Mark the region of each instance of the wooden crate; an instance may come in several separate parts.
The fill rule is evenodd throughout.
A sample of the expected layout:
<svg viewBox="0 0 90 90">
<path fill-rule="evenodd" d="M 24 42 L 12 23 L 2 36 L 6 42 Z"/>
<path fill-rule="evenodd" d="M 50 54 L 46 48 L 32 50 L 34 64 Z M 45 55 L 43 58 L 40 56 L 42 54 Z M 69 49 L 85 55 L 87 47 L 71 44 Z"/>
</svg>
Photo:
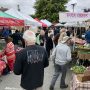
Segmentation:
<svg viewBox="0 0 90 90">
<path fill-rule="evenodd" d="M 79 59 L 83 59 L 84 60 L 88 59 L 89 61 L 90 57 L 90 53 L 85 53 L 87 54 L 83 53 L 78 53 L 78 55 Z"/>
<path fill-rule="evenodd" d="M 85 59 L 85 54 L 78 53 L 79 60 L 80 59 L 86 60 Z"/>
<path fill-rule="evenodd" d="M 77 74 L 77 79 L 81 82 L 90 81 L 90 75 L 87 75 L 87 76 L 83 74 Z"/>
<path fill-rule="evenodd" d="M 89 59 L 88 60 L 90 59 L 90 54 L 85 54 L 85 59 Z"/>
</svg>

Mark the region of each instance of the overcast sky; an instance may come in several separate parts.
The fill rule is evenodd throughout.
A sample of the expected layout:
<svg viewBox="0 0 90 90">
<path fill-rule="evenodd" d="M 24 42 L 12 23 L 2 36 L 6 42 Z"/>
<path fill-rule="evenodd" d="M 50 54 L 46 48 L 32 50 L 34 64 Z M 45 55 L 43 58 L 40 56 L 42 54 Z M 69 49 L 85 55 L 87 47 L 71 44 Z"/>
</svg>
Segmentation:
<svg viewBox="0 0 90 90">
<path fill-rule="evenodd" d="M 74 7 L 75 12 L 83 12 L 83 9 L 87 8 L 85 9 L 90 8 L 90 0 L 71 0 L 67 5 L 67 9 L 72 12 L 73 11 L 72 6 L 71 4 L 76 3 L 75 9 Z"/>
<path fill-rule="evenodd" d="M 8 7 L 9 8 L 13 8 L 17 9 L 17 5 L 19 4 L 20 6 L 21 12 L 28 14 L 34 14 L 35 12 L 34 8 L 33 8 L 35 1 L 36 0 L 0 0 L 0 6 Z M 72 7 L 71 4 L 73 3 L 77 3 L 75 7 L 75 12 L 83 12 L 83 9 L 86 8 L 90 8 L 90 0 L 71 0 L 67 5 L 68 8 L 66 8 L 70 11 L 72 11 Z"/>
<path fill-rule="evenodd" d="M 28 14 L 33 14 L 35 11 L 33 7 L 35 2 L 35 0 L 0 0 L 0 6 L 8 7 L 9 9 L 12 8 L 17 9 L 17 5 L 19 4 L 20 6 L 21 12 Z"/>
</svg>

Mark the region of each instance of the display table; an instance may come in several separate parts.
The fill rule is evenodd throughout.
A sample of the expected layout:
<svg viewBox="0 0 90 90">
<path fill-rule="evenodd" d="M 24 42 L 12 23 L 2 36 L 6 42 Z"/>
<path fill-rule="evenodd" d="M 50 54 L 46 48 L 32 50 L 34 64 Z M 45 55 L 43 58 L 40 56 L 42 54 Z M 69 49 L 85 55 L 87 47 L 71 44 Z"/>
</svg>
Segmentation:
<svg viewBox="0 0 90 90">
<path fill-rule="evenodd" d="M 79 47 L 77 47 L 79 46 L 75 47 L 75 51 L 77 52 L 77 55 L 79 59 L 86 60 L 86 59 L 89 60 L 90 58 L 90 48 L 84 48 L 83 46 Z"/>
<path fill-rule="evenodd" d="M 78 51 L 78 55 L 79 59 L 86 60 L 86 59 L 89 60 L 90 58 L 90 51 L 84 52 L 85 51 L 80 52 L 82 51 Z"/>
<path fill-rule="evenodd" d="M 81 82 L 78 80 L 76 75 L 73 75 L 73 78 L 71 82 L 70 89 L 71 90 L 90 90 L 90 81 L 82 82 Z"/>
</svg>

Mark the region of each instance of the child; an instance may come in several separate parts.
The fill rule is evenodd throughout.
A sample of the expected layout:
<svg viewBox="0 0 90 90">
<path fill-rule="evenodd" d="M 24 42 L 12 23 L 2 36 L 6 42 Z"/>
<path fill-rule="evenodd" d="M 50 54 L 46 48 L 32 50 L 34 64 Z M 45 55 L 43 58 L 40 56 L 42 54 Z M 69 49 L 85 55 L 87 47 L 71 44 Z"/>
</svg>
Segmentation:
<svg viewBox="0 0 90 90">
<path fill-rule="evenodd" d="M 10 71 L 13 71 L 13 66 L 15 59 L 15 53 L 14 44 L 12 42 L 12 38 L 8 37 L 5 38 L 6 46 L 2 53 L 4 55 L 6 55 L 7 63 L 10 69 Z"/>
</svg>

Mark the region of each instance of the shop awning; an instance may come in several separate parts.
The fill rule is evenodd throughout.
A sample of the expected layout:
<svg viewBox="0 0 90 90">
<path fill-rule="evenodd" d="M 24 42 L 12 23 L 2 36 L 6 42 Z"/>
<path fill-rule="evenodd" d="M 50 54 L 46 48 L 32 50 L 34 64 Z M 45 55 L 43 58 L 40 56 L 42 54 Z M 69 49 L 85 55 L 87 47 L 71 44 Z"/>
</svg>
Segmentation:
<svg viewBox="0 0 90 90">
<path fill-rule="evenodd" d="M 24 14 L 14 9 L 9 9 L 11 10 L 7 10 L 6 13 L 16 17 L 20 19 L 24 20 L 26 26 L 41 26 L 41 24 L 33 19 L 31 16 L 27 15 Z"/>
<path fill-rule="evenodd" d="M 41 19 L 43 20 L 39 20 L 44 23 L 49 27 L 53 24 L 52 23 L 45 19 Z"/>
<path fill-rule="evenodd" d="M 17 18 L 6 13 L 0 11 L 0 26 L 24 26 L 24 21 Z"/>
<path fill-rule="evenodd" d="M 48 27 L 48 26 L 37 18 L 34 19 L 43 25 L 41 26 L 43 27 Z"/>
</svg>

